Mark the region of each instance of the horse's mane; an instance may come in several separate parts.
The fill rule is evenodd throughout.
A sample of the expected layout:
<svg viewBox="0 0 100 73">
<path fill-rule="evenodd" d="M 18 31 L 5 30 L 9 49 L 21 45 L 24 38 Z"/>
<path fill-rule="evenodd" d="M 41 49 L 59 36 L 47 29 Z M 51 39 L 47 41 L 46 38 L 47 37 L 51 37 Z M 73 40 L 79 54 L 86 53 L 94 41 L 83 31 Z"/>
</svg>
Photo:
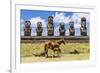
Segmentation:
<svg viewBox="0 0 100 73">
<path fill-rule="evenodd" d="M 58 40 L 57 42 L 59 45 L 63 42 L 65 41 L 62 39 Z"/>
</svg>

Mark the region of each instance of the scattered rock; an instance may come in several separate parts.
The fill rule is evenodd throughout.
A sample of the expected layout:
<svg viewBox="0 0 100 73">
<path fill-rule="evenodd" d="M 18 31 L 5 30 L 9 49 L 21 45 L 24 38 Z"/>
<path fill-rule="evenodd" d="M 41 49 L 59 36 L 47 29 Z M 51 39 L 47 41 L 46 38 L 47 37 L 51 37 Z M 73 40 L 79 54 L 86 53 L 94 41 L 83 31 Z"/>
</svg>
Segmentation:
<svg viewBox="0 0 100 73">
<path fill-rule="evenodd" d="M 40 57 L 44 57 L 45 56 L 45 52 L 40 52 L 42 53 L 37 53 L 35 54 L 31 53 L 35 56 Z"/>
<path fill-rule="evenodd" d="M 68 53 L 71 54 L 79 54 L 80 52 L 79 51 L 75 49 L 74 51 Z"/>
</svg>

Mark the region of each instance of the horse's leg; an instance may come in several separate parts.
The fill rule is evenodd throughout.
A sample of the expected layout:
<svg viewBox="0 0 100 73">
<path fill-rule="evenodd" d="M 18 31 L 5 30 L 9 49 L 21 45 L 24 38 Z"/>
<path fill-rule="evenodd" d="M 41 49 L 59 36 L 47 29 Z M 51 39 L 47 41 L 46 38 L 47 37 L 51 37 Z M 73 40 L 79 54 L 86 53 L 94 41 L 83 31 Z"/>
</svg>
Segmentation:
<svg viewBox="0 0 100 73">
<path fill-rule="evenodd" d="M 60 53 L 58 48 L 57 53 L 58 58 L 59 57 L 59 53 Z"/>
<path fill-rule="evenodd" d="M 48 57 L 48 49 L 46 52 L 46 57 Z"/>
<path fill-rule="evenodd" d="M 53 52 L 53 57 L 55 57 L 55 50 L 53 50 L 54 54 Z"/>
<path fill-rule="evenodd" d="M 45 57 L 48 57 L 48 50 L 47 43 L 44 48 L 45 52 Z"/>
<path fill-rule="evenodd" d="M 60 57 L 61 51 L 61 49 L 59 47 L 57 53 L 59 58 Z"/>
<path fill-rule="evenodd" d="M 48 57 L 48 49 L 46 49 L 45 52 L 45 57 L 49 58 Z"/>
</svg>

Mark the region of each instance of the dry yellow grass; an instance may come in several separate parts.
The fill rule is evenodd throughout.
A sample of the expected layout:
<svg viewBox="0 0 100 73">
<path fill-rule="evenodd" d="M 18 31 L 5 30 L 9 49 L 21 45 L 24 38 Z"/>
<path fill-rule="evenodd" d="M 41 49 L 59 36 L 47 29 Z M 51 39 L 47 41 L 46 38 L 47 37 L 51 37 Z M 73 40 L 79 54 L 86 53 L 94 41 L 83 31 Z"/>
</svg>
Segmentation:
<svg viewBox="0 0 100 73">
<path fill-rule="evenodd" d="M 62 45 L 60 46 L 61 50 L 61 57 L 56 58 L 52 58 L 38 57 L 33 56 L 32 52 L 33 53 L 40 53 L 44 51 L 44 44 L 42 43 L 21 43 L 21 62 L 24 63 L 40 62 L 49 61 L 62 61 L 77 60 L 84 60 L 89 59 L 89 43 L 66 43 L 66 45 Z M 68 53 L 72 51 L 76 49 L 80 52 L 82 53 L 78 54 L 70 54 Z M 53 51 L 51 50 L 49 50 L 49 55 L 52 55 Z"/>
<path fill-rule="evenodd" d="M 82 60 L 88 60 L 89 58 L 89 54 L 85 53 L 83 54 L 64 54 L 60 57 L 55 58 L 51 58 L 39 57 L 33 57 L 35 56 L 27 57 L 22 57 L 21 59 L 21 63 L 28 63 L 39 62 L 43 62 L 56 61 L 69 61 Z"/>
</svg>

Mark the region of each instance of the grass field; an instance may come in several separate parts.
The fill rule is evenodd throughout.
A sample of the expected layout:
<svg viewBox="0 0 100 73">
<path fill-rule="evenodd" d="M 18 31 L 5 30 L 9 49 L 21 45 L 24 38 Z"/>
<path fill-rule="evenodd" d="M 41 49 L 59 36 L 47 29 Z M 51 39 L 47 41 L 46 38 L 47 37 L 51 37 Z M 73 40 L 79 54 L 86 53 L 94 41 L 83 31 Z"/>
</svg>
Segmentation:
<svg viewBox="0 0 100 73">
<path fill-rule="evenodd" d="M 38 62 L 45 61 L 58 61 L 73 60 L 84 60 L 89 59 L 89 43 L 66 43 L 64 46 L 63 44 L 60 46 L 61 50 L 61 57 L 59 58 L 51 58 L 39 57 L 35 57 L 32 53 L 38 54 L 39 53 L 43 52 L 44 50 L 44 44 L 42 43 L 21 43 L 21 62 L 24 63 L 36 62 L 40 61 Z M 75 50 L 75 49 L 79 52 L 81 53 L 79 54 L 69 54 L 69 52 L 71 52 Z M 49 55 L 53 55 L 53 51 L 51 50 L 49 50 Z"/>
</svg>

